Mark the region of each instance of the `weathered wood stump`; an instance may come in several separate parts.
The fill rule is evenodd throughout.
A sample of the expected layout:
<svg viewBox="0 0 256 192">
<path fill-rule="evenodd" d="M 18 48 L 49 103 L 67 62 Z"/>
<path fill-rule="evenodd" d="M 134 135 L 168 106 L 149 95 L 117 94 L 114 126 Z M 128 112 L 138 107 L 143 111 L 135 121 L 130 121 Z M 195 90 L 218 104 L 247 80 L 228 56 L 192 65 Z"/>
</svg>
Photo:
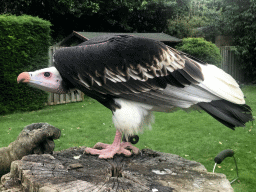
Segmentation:
<svg viewBox="0 0 256 192">
<path fill-rule="evenodd" d="M 84 149 L 80 148 L 72 148 L 62 151 L 56 152 L 52 155 L 47 154 L 37 155 L 28 155 L 19 160 L 12 162 L 11 171 L 2 177 L 2 189 L 0 186 L 0 191 L 6 191 L 53 192 L 84 191 L 82 192 L 98 191 L 104 191 L 108 192 L 117 191 L 132 191 L 141 192 L 149 191 L 153 192 L 160 191 L 166 192 L 177 191 L 196 191 L 205 192 L 210 191 L 231 192 L 233 190 L 229 182 L 223 174 L 215 174 L 207 172 L 204 166 L 196 162 L 187 160 L 176 155 L 168 154 L 145 149 L 141 151 L 141 154 L 128 157 L 117 155 L 112 159 L 108 160 L 99 159 L 98 156 L 83 154 Z"/>
</svg>

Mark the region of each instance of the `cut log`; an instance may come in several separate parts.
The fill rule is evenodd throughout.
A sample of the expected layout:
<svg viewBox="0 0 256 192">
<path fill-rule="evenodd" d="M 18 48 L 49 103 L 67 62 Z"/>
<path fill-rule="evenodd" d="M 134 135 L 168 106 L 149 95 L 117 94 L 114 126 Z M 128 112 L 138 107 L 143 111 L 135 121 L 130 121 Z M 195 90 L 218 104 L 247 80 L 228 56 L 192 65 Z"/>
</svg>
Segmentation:
<svg viewBox="0 0 256 192">
<path fill-rule="evenodd" d="M 154 192 L 161 191 L 166 192 L 179 191 L 208 192 L 219 191 L 232 192 L 233 190 L 225 175 L 217 173 L 208 173 L 204 166 L 199 163 L 194 161 L 190 161 L 176 155 L 158 152 L 147 149 L 143 149 L 139 155 L 133 155 L 129 158 L 122 155 L 115 155 L 113 159 L 104 160 L 92 155 L 83 154 L 84 148 L 71 148 L 63 151 L 56 152 L 52 155 L 47 154 L 37 155 L 28 155 L 19 160 L 12 162 L 11 171 L 2 177 L 2 186 L 1 190 L 5 192 L 10 191 L 49 192 L 60 192 L 78 191 L 89 192 L 93 191 L 98 192 L 131 191 L 142 192 L 149 191 Z"/>
</svg>

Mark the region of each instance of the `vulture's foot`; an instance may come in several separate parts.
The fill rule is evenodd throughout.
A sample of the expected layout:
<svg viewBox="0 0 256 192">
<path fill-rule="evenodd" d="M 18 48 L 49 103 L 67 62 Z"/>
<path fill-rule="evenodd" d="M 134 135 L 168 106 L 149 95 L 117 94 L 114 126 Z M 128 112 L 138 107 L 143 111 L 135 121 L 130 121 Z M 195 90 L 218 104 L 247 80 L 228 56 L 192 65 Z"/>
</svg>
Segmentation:
<svg viewBox="0 0 256 192">
<path fill-rule="evenodd" d="M 114 158 L 112 157 L 116 154 L 123 154 L 126 156 L 131 156 L 131 154 L 132 154 L 130 150 L 132 150 L 134 154 L 138 154 L 139 153 L 139 149 L 138 148 L 133 146 L 130 142 L 122 142 L 121 144 L 121 136 L 122 136 L 121 132 L 117 131 L 116 134 L 115 138 L 112 144 L 97 143 L 93 148 L 87 148 L 85 149 L 85 153 L 95 155 L 99 155 L 99 158 L 107 159 L 110 158 Z M 98 148 L 102 148 L 102 150 L 96 149 Z"/>
<path fill-rule="evenodd" d="M 131 143 L 127 142 L 123 142 L 119 144 L 121 145 L 107 144 L 101 143 L 97 143 L 94 147 L 94 148 L 87 148 L 85 149 L 85 153 L 91 154 L 94 155 L 99 155 L 99 158 L 105 159 L 112 158 L 116 154 L 123 154 L 126 156 L 131 156 L 131 151 L 129 151 L 132 150 L 134 154 L 138 154 L 139 153 L 139 149 L 138 148 L 133 146 Z M 103 148 L 102 150 L 96 149 L 95 148 Z M 127 149 L 131 149 L 129 150 Z"/>
</svg>

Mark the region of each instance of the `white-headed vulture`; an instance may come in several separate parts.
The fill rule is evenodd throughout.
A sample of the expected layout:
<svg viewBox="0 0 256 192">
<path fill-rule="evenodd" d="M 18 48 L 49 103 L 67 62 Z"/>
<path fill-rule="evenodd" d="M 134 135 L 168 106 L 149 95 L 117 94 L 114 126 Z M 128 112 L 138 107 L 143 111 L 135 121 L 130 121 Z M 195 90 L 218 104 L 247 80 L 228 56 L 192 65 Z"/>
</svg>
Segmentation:
<svg viewBox="0 0 256 192">
<path fill-rule="evenodd" d="M 112 145 L 97 143 L 94 148 L 86 148 L 85 153 L 98 154 L 100 158 L 111 158 L 116 154 L 123 154 L 127 156 L 131 155 L 130 148 L 134 153 L 138 153 L 138 148 L 132 146 L 130 142 L 121 142 L 122 133 L 127 137 L 142 131 L 144 127 L 150 127 L 154 119 L 152 111 L 167 112 L 173 112 L 177 109 L 181 108 L 186 110 L 191 109 L 203 110 L 220 122 L 226 126 L 232 129 L 236 127 L 245 126 L 245 123 L 253 119 L 250 107 L 245 104 L 244 96 L 239 86 L 233 78 L 222 70 L 213 65 L 207 64 L 186 54 L 169 47 L 161 42 L 150 39 L 126 35 L 107 35 L 93 38 L 77 46 L 62 48 L 56 51 L 54 55 L 54 67 L 50 67 L 32 72 L 24 72 L 19 75 L 17 81 L 29 84 L 43 90 L 56 93 L 66 93 L 72 90 L 77 89 L 96 100 L 112 111 L 113 115 L 113 120 L 116 130 L 116 135 Z M 101 146 L 102 150 L 94 149 Z"/>
</svg>

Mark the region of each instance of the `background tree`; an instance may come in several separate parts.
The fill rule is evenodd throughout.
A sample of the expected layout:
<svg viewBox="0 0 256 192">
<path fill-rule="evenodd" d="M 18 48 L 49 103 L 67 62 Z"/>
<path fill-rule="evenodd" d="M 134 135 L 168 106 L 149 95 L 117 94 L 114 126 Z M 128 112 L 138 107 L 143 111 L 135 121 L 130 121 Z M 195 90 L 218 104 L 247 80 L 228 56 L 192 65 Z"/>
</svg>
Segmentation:
<svg viewBox="0 0 256 192">
<path fill-rule="evenodd" d="M 224 35 L 233 36 L 233 42 L 234 48 L 236 52 L 239 56 L 241 65 L 241 68 L 245 70 L 247 82 L 256 81 L 256 35 L 255 37 L 256 31 L 256 0 L 232 0 L 234 1 L 227 0 L 223 0 L 220 5 L 221 11 L 219 17 L 215 17 L 214 25 L 215 29 L 215 33 L 218 33 Z"/>
<path fill-rule="evenodd" d="M 0 0 L 1 5 L 0 10 L 1 13 L 7 13 L 19 15 L 26 14 L 39 17 L 49 21 L 53 24 L 52 28 L 53 32 L 52 35 L 55 42 L 59 41 L 68 35 L 74 30 L 78 31 L 125 32 L 162 32 L 166 30 L 167 24 L 167 19 L 181 10 L 187 0 L 133 0 L 75 0 Z"/>
<path fill-rule="evenodd" d="M 245 70 L 248 83 L 252 81 L 256 82 L 256 33 L 256 0 L 195 0 L 191 0 L 186 4 L 187 10 L 187 14 L 185 10 L 180 14 L 175 15 L 169 19 L 168 26 L 168 34 L 181 38 L 192 37 L 202 37 L 213 42 L 216 36 L 221 35 L 232 36 L 234 49 L 239 56 L 241 65 L 241 69 Z"/>
<path fill-rule="evenodd" d="M 216 21 L 215 17 L 220 14 L 220 6 L 219 1 L 221 0 L 189 0 L 185 5 L 181 11 L 180 14 L 175 15 L 169 19 L 168 24 L 168 33 L 175 36 L 180 38 L 195 37 L 204 37 L 208 40 L 209 40 L 213 41 L 215 34 L 212 29 L 212 24 L 213 26 L 214 21 Z"/>
<path fill-rule="evenodd" d="M 57 41 L 68 34 L 66 34 L 67 29 L 74 30 L 79 23 L 76 22 L 77 19 L 82 17 L 83 14 L 91 15 L 95 13 L 99 10 L 98 1 L 84 0 L 0 0 L 1 5 L 0 10 L 1 13 L 8 13 L 18 15 L 16 16 L 25 14 L 33 16 L 37 16 L 44 19 L 49 21 L 53 24 L 52 28 L 53 32 L 53 39 Z"/>
</svg>

